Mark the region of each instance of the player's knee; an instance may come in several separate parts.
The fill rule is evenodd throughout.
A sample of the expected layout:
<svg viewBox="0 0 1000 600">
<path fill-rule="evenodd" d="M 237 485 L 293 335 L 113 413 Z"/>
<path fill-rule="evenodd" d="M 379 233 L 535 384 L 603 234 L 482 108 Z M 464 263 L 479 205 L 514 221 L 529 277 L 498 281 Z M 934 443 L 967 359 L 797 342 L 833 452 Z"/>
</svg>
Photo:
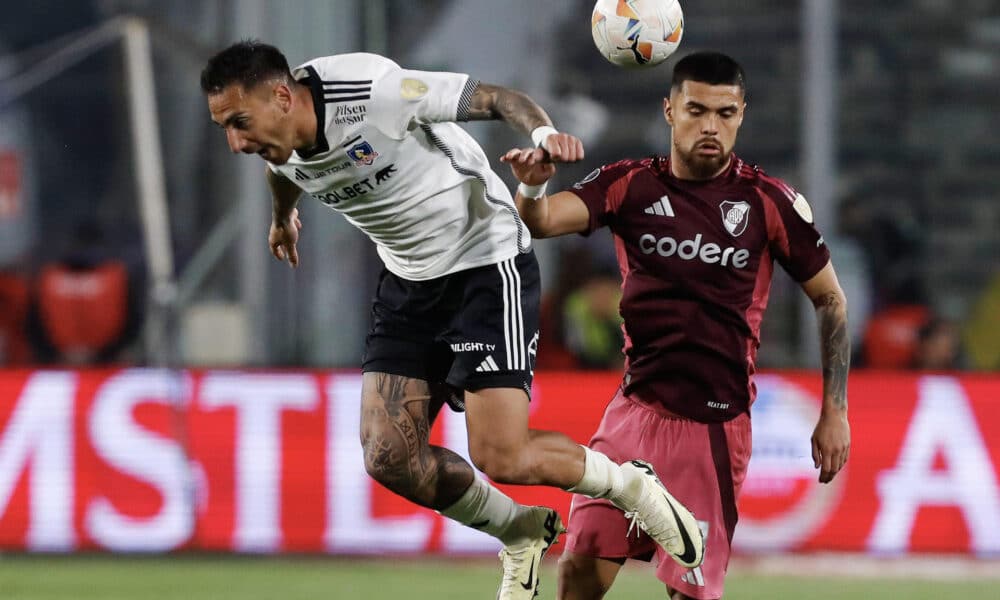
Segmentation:
<svg viewBox="0 0 1000 600">
<path fill-rule="evenodd" d="M 406 461 L 407 452 L 405 446 L 390 426 L 385 428 L 378 423 L 368 422 L 362 423 L 361 434 L 361 442 L 366 472 L 375 480 L 396 493 L 404 494 L 408 491 L 409 479 Z"/>
<path fill-rule="evenodd" d="M 470 443 L 470 457 L 477 468 L 484 473 L 494 482 L 506 484 L 516 484 L 521 482 L 524 475 L 520 466 L 520 453 L 503 451 L 494 447 L 474 447 Z"/>
<path fill-rule="evenodd" d="M 501 456 L 492 454 L 488 455 L 472 456 L 473 462 L 478 469 L 484 473 L 493 481 L 497 483 L 508 484 L 513 484 L 518 483 L 518 475 L 517 471 L 512 464 Z"/>
<path fill-rule="evenodd" d="M 558 600 L 601 600 L 608 590 L 601 583 L 592 565 L 588 568 L 573 560 L 573 555 L 565 553 L 558 559 L 558 569 L 557 596 Z"/>
</svg>

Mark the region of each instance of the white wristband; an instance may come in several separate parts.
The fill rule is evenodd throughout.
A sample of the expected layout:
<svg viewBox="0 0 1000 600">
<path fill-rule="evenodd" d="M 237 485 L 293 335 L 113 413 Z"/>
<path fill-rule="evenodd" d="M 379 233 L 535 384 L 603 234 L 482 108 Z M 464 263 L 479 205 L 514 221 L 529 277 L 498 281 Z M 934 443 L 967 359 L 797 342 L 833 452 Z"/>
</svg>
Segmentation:
<svg viewBox="0 0 1000 600">
<path fill-rule="evenodd" d="M 547 186 L 547 181 L 537 185 L 529 185 L 522 182 L 518 185 L 517 192 L 523 197 L 537 200 L 538 199 L 545 195 L 545 191 Z"/>
<path fill-rule="evenodd" d="M 548 126 L 541 126 L 534 129 L 531 133 L 531 138 L 535 147 L 542 147 L 546 138 L 550 135 L 558 133 L 558 132 L 554 127 Z"/>
</svg>

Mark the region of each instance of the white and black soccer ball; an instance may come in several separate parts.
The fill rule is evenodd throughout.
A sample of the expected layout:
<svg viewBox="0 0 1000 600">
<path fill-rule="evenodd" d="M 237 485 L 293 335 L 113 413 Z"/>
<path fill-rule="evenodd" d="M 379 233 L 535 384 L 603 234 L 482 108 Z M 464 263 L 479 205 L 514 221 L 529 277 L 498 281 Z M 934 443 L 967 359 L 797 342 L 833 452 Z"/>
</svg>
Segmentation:
<svg viewBox="0 0 1000 600">
<path fill-rule="evenodd" d="M 684 27 L 683 13 L 679 0 L 597 0 L 592 15 L 592 33 L 595 44 L 602 55 L 613 64 L 623 67 L 647 67 L 659 64 L 676 51 L 682 39 Z"/>
</svg>

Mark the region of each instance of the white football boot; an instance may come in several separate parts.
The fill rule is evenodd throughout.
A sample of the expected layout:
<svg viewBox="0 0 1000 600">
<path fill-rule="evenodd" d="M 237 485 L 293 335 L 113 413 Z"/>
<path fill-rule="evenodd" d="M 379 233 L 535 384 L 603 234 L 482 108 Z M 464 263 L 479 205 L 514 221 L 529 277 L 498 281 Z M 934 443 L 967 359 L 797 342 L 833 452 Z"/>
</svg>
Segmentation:
<svg viewBox="0 0 1000 600">
<path fill-rule="evenodd" d="M 638 500 L 634 506 L 619 506 L 632 521 L 629 532 L 637 525 L 645 532 L 672 557 L 675 562 L 687 568 L 694 568 L 700 566 L 704 557 L 705 544 L 702 532 L 694 515 L 668 492 L 649 463 L 641 460 L 632 460 L 621 465 L 622 470 L 630 470 L 639 475 L 642 487 L 638 494 Z"/>
<path fill-rule="evenodd" d="M 539 572 L 543 556 L 565 530 L 561 519 L 556 511 L 543 506 L 529 507 L 525 518 L 535 521 L 535 526 L 529 526 L 538 533 L 521 543 L 504 547 L 499 554 L 503 568 L 503 578 L 497 593 L 497 600 L 531 600 L 537 596 L 539 584 Z"/>
</svg>

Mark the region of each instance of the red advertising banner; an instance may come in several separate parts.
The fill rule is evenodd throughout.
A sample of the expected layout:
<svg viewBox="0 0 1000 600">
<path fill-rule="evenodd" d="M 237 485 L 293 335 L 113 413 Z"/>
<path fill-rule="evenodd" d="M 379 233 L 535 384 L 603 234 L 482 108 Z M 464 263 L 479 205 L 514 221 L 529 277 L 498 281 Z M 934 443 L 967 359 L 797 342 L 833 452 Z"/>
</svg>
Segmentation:
<svg viewBox="0 0 1000 600">
<path fill-rule="evenodd" d="M 198 548 L 238 552 L 419 553 L 486 554 L 497 549 L 495 540 L 400 499 L 371 481 L 365 472 L 358 434 L 360 376 L 353 373 L 295 372 L 110 370 L 106 371 L 0 371 L 0 548 L 54 551 L 88 549 L 155 552 Z M 818 485 L 808 442 L 818 412 L 821 383 L 816 373 L 781 373 L 758 377 L 759 397 L 753 408 L 753 456 L 740 501 L 740 519 L 734 543 L 741 552 L 836 550 L 883 553 L 940 552 L 1000 556 L 1000 377 L 855 373 L 850 384 L 852 447 L 849 464 L 832 485 Z M 617 374 L 537 373 L 531 419 L 532 427 L 559 430 L 586 443 L 618 383 Z M 468 456 L 463 415 L 443 410 L 431 440 Z M 506 491 L 523 503 L 552 505 L 566 515 L 570 495 L 557 489 L 507 486 Z"/>
</svg>

